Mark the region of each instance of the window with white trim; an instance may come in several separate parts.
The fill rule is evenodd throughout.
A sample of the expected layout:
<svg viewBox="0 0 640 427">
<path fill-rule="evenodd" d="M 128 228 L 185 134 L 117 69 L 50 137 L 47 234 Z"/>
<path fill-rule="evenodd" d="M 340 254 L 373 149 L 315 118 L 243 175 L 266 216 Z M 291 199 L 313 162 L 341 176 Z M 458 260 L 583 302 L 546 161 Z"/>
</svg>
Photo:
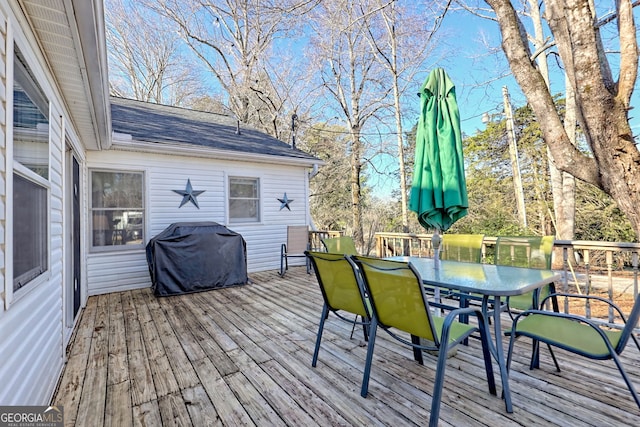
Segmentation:
<svg viewBox="0 0 640 427">
<path fill-rule="evenodd" d="M 229 177 L 229 205 L 229 223 L 254 222 L 260 222 L 260 180 L 257 178 L 241 177 Z"/>
<path fill-rule="evenodd" d="M 90 173 L 91 202 L 90 215 L 92 234 L 91 248 L 95 249 L 114 250 L 140 248 L 144 245 L 145 214 L 144 203 L 144 172 L 93 170 Z"/>
<path fill-rule="evenodd" d="M 13 292 L 17 291 L 48 271 L 48 204 L 50 184 L 49 180 L 49 102 L 18 47 L 14 46 L 13 116 L 13 240 Z"/>
</svg>

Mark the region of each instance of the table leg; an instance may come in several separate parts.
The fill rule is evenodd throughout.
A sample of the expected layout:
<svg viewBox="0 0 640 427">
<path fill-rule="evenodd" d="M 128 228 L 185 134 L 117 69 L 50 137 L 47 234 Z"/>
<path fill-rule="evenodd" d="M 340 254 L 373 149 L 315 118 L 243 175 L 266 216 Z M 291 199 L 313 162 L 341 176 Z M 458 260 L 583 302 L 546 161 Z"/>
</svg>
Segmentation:
<svg viewBox="0 0 640 427">
<path fill-rule="evenodd" d="M 502 394 L 505 401 L 506 411 L 511 414 L 513 411 L 510 393 L 508 373 L 505 360 L 502 342 L 502 336 L 500 316 L 502 310 L 500 297 L 495 295 L 493 312 L 494 320 L 495 347 L 493 342 L 490 338 L 490 347 L 492 347 L 491 352 L 498 364 L 500 370 L 503 392 Z M 485 316 L 485 322 L 487 322 L 487 330 L 489 330 L 488 319 L 488 303 L 489 295 L 484 295 L 482 302 L 482 311 Z"/>
</svg>

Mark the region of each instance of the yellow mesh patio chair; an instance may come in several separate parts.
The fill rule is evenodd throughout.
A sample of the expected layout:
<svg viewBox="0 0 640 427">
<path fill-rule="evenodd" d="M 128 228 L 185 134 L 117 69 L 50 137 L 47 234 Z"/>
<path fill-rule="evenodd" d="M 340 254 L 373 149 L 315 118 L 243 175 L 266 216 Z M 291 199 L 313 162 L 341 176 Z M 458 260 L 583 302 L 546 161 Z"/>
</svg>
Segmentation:
<svg viewBox="0 0 640 427">
<path fill-rule="evenodd" d="M 411 264 L 368 257 L 351 256 L 352 263 L 362 272 L 364 289 L 372 308 L 372 318 L 361 392 L 362 397 L 367 396 L 377 330 L 378 326 L 400 342 L 412 347 L 416 351 L 430 350 L 439 352 L 434 385 L 430 418 L 430 426 L 437 426 L 448 351 L 473 333 L 480 332 L 485 368 L 490 394 L 497 395 L 489 346 L 489 336 L 481 309 L 476 307 L 454 309 L 445 317 L 432 316 L 428 301 L 423 290 L 423 284 L 419 274 Z M 477 326 L 461 323 L 455 320 L 462 314 L 477 316 Z M 402 333 L 409 334 L 411 340 L 405 337 Z"/>
<path fill-rule="evenodd" d="M 358 253 L 352 238 L 348 236 L 343 236 L 339 237 L 331 238 L 326 238 L 322 240 L 322 241 L 328 253 L 333 253 L 349 255 L 357 255 Z"/>
<path fill-rule="evenodd" d="M 482 250 L 484 234 L 444 234 L 442 238 L 440 254 L 440 259 L 444 260 L 466 262 L 480 263 L 482 259 Z M 455 298 L 459 298 L 460 302 L 460 307 L 468 307 L 470 303 L 481 300 L 481 296 L 470 294 L 461 294 L 459 295 L 450 295 Z M 464 314 L 460 320 L 465 323 L 469 320 Z M 465 339 L 465 345 L 468 343 Z"/>
<path fill-rule="evenodd" d="M 636 403 L 640 409 L 640 399 L 630 378 L 625 371 L 618 355 L 625 349 L 630 337 L 640 352 L 640 345 L 632 330 L 638 325 L 640 315 L 640 294 L 637 298 L 627 320 L 619 307 L 609 300 L 596 296 L 556 293 L 546 298 L 561 297 L 595 300 L 599 301 L 610 306 L 625 323 L 623 329 L 617 329 L 607 328 L 601 324 L 581 316 L 555 312 L 538 310 L 527 310 L 516 316 L 512 328 L 507 360 L 507 369 L 509 369 L 515 341 L 522 336 L 554 346 L 584 357 L 595 360 L 606 360 L 613 359 Z M 533 352 L 530 369 L 539 368 L 539 352 Z M 552 351 L 553 360 L 559 373 L 560 370 L 558 363 Z"/>
<path fill-rule="evenodd" d="M 313 265 L 324 302 L 311 366 L 316 367 L 325 321 L 330 313 L 334 313 L 337 317 L 345 322 L 363 326 L 365 340 L 368 340 L 368 330 L 371 320 L 370 312 L 359 277 L 359 273 L 353 269 L 350 263 L 344 255 L 321 252 L 306 251 L 305 254 Z M 348 319 L 343 313 L 356 314 L 355 320 Z M 362 319 L 361 323 L 357 321 L 358 317 Z"/>
<path fill-rule="evenodd" d="M 341 236 L 339 237 L 322 239 L 322 242 L 326 249 L 328 253 L 332 253 L 348 255 L 357 255 L 358 253 L 353 240 L 350 236 Z M 352 337 L 357 323 L 357 319 L 358 315 L 356 315 L 356 319 L 352 328 L 351 337 Z"/>
<path fill-rule="evenodd" d="M 495 249 L 495 265 L 502 265 L 543 269 L 551 269 L 552 255 L 554 243 L 554 236 L 548 236 L 508 237 L 502 236 L 497 238 Z M 534 308 L 534 301 L 535 292 L 530 292 L 525 294 L 511 297 L 508 298 L 507 303 L 511 315 L 511 309 L 524 310 Z M 539 290 L 539 300 L 544 299 L 551 291 L 551 286 L 547 285 Z"/>
<path fill-rule="evenodd" d="M 443 234 L 440 250 L 440 259 L 445 260 L 480 263 L 482 259 L 482 248 L 484 235 L 480 234 Z"/>
<path fill-rule="evenodd" d="M 308 275 L 310 272 L 310 264 L 304 252 L 309 249 L 309 227 L 305 225 L 303 226 L 287 226 L 287 242 L 281 245 L 281 256 L 280 275 L 283 277 L 288 269 L 288 258 L 305 258 Z"/>
</svg>

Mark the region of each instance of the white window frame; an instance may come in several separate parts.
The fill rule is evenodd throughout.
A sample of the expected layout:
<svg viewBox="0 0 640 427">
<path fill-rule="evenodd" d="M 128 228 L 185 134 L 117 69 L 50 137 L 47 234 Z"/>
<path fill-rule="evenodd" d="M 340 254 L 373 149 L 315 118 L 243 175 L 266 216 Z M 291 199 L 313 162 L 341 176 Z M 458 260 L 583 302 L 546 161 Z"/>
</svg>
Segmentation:
<svg viewBox="0 0 640 427">
<path fill-rule="evenodd" d="M 88 191 L 89 195 L 88 208 L 89 220 L 88 218 L 89 242 L 89 249 L 91 253 L 118 252 L 145 249 L 145 242 L 149 240 L 147 236 L 147 224 L 149 215 L 146 198 L 146 180 L 147 174 L 145 170 L 139 169 L 114 169 L 108 168 L 94 167 L 89 169 L 88 174 Z M 139 208 L 143 211 L 142 228 L 143 237 L 141 244 L 102 245 L 98 246 L 94 245 L 93 234 L 94 236 L 93 214 L 94 210 L 93 205 L 93 196 L 92 192 L 93 180 L 93 172 L 117 174 L 117 173 L 136 174 L 141 175 L 142 183 L 142 208 Z M 113 209 L 116 210 L 124 210 L 122 209 Z"/>
<path fill-rule="evenodd" d="M 39 275 L 35 277 L 15 291 L 14 284 L 13 263 L 11 263 L 11 280 L 8 285 L 12 292 L 14 300 L 43 283 L 48 281 L 50 277 L 51 265 L 51 252 L 50 248 L 51 242 L 50 212 L 51 194 L 51 186 L 49 181 L 39 176 L 29 169 L 14 161 L 13 166 L 13 171 L 11 179 L 13 188 L 13 175 L 19 175 L 23 178 L 32 182 L 40 186 L 46 190 L 46 213 L 45 217 L 46 227 L 46 234 L 45 238 L 47 242 L 46 257 L 46 262 L 47 268 Z M 13 217 L 13 196 L 11 199 L 9 213 L 11 216 L 10 224 L 14 224 Z M 14 249 L 13 240 L 13 225 L 10 229 L 11 237 L 11 247 L 10 252 L 13 258 Z"/>
<path fill-rule="evenodd" d="M 14 127 L 13 123 L 14 117 L 13 111 L 14 107 L 13 87 L 15 79 L 15 52 L 14 47 L 19 42 L 13 38 L 12 27 L 9 20 L 7 26 L 6 43 L 7 47 L 6 54 L 6 86 L 7 98 L 5 115 L 7 124 L 6 138 L 8 142 L 6 151 L 7 163 L 7 174 L 8 178 L 5 184 L 7 197 L 6 224 L 12 224 L 5 228 L 7 246 L 5 254 L 6 279 L 5 284 L 5 309 L 43 283 L 48 282 L 51 276 L 51 187 L 50 178 L 46 179 L 14 159 Z M 45 238 L 47 243 L 46 254 L 46 270 L 26 283 L 18 289 L 14 290 L 14 268 L 13 264 L 14 246 L 14 235 L 13 231 L 14 215 L 13 190 L 14 192 L 13 178 L 16 174 L 43 188 L 46 192 Z M 48 171 L 47 176 L 51 177 L 51 157 L 52 135 L 51 126 L 52 120 L 51 115 L 52 107 L 47 94 L 40 88 L 47 99 L 48 105 L 47 117 L 49 125 L 47 154 L 48 162 Z M 21 53 L 30 64 L 35 63 L 28 50 L 19 45 Z M 44 80 L 37 70 L 32 68 L 34 81 L 39 85 Z"/>
<path fill-rule="evenodd" d="M 226 203 L 227 223 L 231 225 L 245 224 L 250 225 L 261 224 L 263 219 L 263 200 L 262 179 L 258 176 L 250 176 L 235 174 L 228 174 L 226 178 Z M 240 219 L 234 219 L 231 215 L 231 184 L 233 179 L 238 179 L 253 180 L 257 181 L 258 187 L 257 194 L 258 192 L 257 200 L 258 218 L 254 220 Z"/>
</svg>

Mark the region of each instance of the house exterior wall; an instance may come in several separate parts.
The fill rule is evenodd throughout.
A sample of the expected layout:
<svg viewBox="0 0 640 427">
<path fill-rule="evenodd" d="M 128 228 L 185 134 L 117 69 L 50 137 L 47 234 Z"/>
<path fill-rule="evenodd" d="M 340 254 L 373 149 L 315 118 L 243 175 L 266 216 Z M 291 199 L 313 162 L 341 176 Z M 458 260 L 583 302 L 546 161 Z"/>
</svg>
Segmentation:
<svg viewBox="0 0 640 427">
<path fill-rule="evenodd" d="M 198 221 L 212 221 L 220 223 L 241 234 L 247 243 L 247 259 L 249 272 L 280 268 L 280 245 L 286 241 L 287 225 L 309 225 L 308 199 L 309 193 L 307 176 L 309 169 L 303 166 L 269 163 L 243 162 L 188 156 L 110 150 L 87 153 L 88 169 L 132 171 L 143 171 L 145 188 L 145 244 L 169 225 L 175 222 Z M 99 251 L 89 252 L 87 259 L 87 270 L 89 295 L 151 286 L 144 249 L 124 250 L 115 250 L 109 252 Z M 257 223 L 230 223 L 228 217 L 228 176 L 260 178 L 261 221 Z M 184 190 L 189 178 L 194 190 L 205 190 L 197 198 L 199 209 L 190 202 L 179 208 L 182 197 L 171 190 Z M 290 209 L 280 209 L 284 192 L 291 201 Z M 293 259 L 290 265 L 303 264 L 303 259 Z"/>
<path fill-rule="evenodd" d="M 26 21 L 15 16 L 5 1 L 0 6 L 0 257 L 0 405 L 46 405 L 52 395 L 65 361 L 65 347 L 69 329 L 63 322 L 65 244 L 63 239 L 64 233 L 64 185 L 65 125 L 73 135 L 68 115 L 63 107 L 64 103 L 56 89 L 33 35 L 27 27 L 21 27 Z M 48 273 L 13 293 L 12 215 L 13 204 L 12 185 L 13 176 L 12 145 L 13 52 L 14 40 L 19 47 L 49 102 L 49 119 L 48 236 Z"/>
</svg>

